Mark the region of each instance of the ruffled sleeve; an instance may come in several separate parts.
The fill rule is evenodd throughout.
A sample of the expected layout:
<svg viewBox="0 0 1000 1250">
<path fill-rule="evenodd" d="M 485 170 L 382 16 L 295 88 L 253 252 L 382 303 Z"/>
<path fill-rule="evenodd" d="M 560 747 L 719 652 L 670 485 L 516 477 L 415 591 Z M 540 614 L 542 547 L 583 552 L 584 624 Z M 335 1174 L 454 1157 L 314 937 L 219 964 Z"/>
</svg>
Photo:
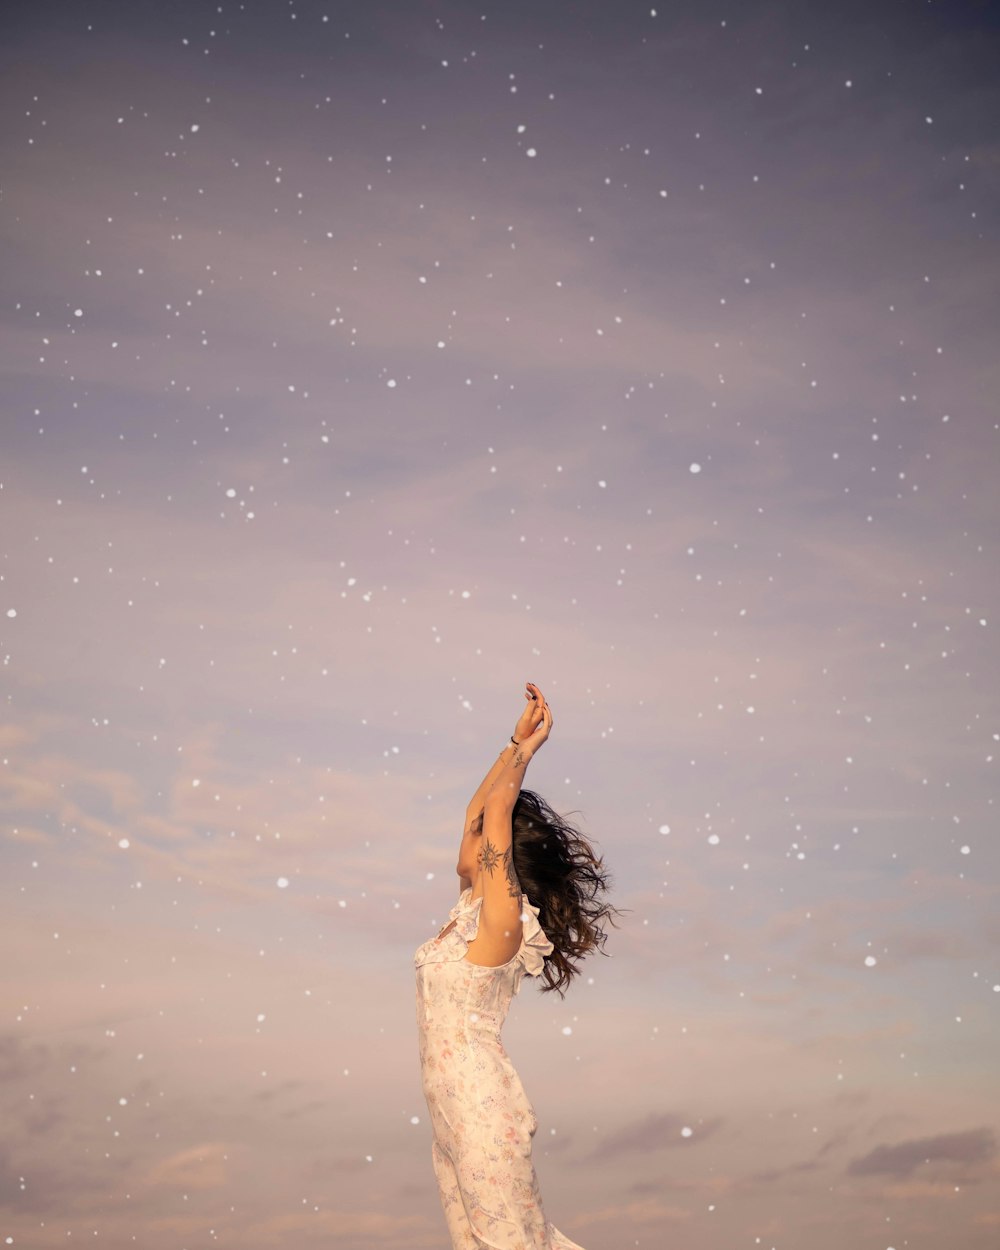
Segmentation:
<svg viewBox="0 0 1000 1250">
<path fill-rule="evenodd" d="M 456 918 L 462 910 L 469 906 L 469 898 L 471 894 L 471 886 L 465 888 L 462 892 L 458 901 L 449 912 L 449 920 Z"/>
<path fill-rule="evenodd" d="M 457 919 L 454 930 L 467 944 L 474 940 L 478 933 L 479 919 L 483 900 L 482 895 L 471 903 L 463 896 L 450 915 Z"/>
<path fill-rule="evenodd" d="M 523 907 L 523 938 L 514 967 L 514 979 L 513 992 L 518 994 L 522 978 L 525 973 L 532 976 L 540 975 L 544 969 L 544 959 L 554 951 L 554 944 L 549 940 L 538 921 L 540 908 L 530 903 L 526 895 L 522 895 Z"/>
</svg>

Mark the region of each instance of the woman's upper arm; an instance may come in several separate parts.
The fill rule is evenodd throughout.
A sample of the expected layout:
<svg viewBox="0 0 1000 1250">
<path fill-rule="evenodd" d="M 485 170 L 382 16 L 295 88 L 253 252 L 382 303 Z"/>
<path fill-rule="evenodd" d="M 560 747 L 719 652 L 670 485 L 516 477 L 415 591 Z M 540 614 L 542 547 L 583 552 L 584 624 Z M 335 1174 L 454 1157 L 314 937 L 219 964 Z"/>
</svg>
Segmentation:
<svg viewBox="0 0 1000 1250">
<path fill-rule="evenodd" d="M 498 937 L 508 934 L 516 937 L 519 945 L 521 929 L 521 890 L 513 864 L 511 810 L 508 804 L 486 803 L 484 811 L 482 841 L 478 855 L 483 897 L 480 920 L 485 929 Z"/>
</svg>

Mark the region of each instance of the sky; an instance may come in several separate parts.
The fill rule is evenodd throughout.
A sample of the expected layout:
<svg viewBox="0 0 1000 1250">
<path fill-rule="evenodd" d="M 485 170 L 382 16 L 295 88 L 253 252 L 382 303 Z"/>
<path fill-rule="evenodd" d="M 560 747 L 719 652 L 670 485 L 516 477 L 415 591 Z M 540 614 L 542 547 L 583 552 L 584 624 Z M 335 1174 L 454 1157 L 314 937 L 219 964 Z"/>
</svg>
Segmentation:
<svg viewBox="0 0 1000 1250">
<path fill-rule="evenodd" d="M 1000 30 L 996 7 L 967 0 L 847 3 L 456 0 L 211 4 L 34 1 L 6 6 L 0 51 L 2 287 L 0 445 L 0 1242 L 34 1248 L 447 1250 L 417 1056 L 412 953 L 447 920 L 466 805 L 516 723 L 528 679 L 548 697 L 556 726 L 525 778 L 604 855 L 619 923 L 561 1000 L 526 978 L 502 1035 L 540 1122 L 533 1150 L 547 1217 L 587 1250 L 988 1250 L 1000 1236 L 998 743 L 998 245 Z"/>
</svg>

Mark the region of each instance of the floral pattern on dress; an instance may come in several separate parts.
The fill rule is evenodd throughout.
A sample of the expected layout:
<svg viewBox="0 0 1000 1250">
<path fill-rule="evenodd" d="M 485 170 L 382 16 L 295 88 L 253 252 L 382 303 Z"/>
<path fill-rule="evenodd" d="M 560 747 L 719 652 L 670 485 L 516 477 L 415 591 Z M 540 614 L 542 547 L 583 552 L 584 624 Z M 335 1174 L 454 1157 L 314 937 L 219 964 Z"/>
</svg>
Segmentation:
<svg viewBox="0 0 1000 1250">
<path fill-rule="evenodd" d="M 583 1250 L 546 1220 L 531 1155 L 532 1139 L 538 1128 L 536 1115 L 501 1040 L 502 1026 L 525 973 L 537 977 L 554 948 L 538 921 L 539 910 L 522 894 L 522 943 L 513 958 L 499 967 L 478 966 L 465 958 L 469 943 L 477 936 L 482 897 L 472 900 L 469 886 L 449 914 L 450 924 L 415 952 L 416 1002 L 422 1085 L 432 1124 L 432 1161 L 453 1250 Z"/>
</svg>

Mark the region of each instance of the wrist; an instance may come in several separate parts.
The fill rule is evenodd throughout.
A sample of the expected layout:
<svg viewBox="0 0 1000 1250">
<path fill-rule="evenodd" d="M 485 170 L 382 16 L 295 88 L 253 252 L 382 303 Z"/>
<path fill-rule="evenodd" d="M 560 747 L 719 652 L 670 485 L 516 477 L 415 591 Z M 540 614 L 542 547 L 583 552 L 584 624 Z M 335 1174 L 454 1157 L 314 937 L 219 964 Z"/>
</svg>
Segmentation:
<svg viewBox="0 0 1000 1250">
<path fill-rule="evenodd" d="M 525 739 L 514 746 L 508 743 L 508 748 L 502 755 L 504 765 L 500 777 L 509 779 L 512 773 L 516 775 L 523 774 L 533 756 L 535 748 L 531 745 L 529 739 Z"/>
</svg>

